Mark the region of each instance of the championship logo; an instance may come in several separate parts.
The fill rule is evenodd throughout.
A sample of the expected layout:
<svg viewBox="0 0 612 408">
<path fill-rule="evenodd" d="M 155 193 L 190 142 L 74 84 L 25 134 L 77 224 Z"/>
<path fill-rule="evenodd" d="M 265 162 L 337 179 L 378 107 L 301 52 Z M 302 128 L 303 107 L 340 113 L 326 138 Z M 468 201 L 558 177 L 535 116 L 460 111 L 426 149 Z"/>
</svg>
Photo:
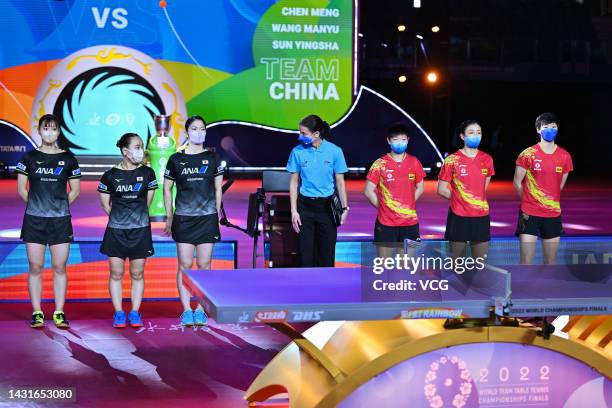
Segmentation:
<svg viewBox="0 0 612 408">
<path fill-rule="evenodd" d="M 80 50 L 68 56 L 51 69 L 42 83 L 34 100 L 31 118 L 31 133 L 39 144 L 40 140 L 37 130 L 38 120 L 43 114 L 52 113 L 60 117 L 61 127 L 60 142 L 76 155 L 119 155 L 115 145 L 116 140 L 125 133 L 131 132 L 139 134 L 145 142 L 156 133 L 152 115 L 172 114 L 174 138 L 179 144 L 182 140 L 181 130 L 186 117 L 185 101 L 178 87 L 170 75 L 157 61 L 145 54 L 133 49 L 116 45 L 99 45 Z"/>
</svg>

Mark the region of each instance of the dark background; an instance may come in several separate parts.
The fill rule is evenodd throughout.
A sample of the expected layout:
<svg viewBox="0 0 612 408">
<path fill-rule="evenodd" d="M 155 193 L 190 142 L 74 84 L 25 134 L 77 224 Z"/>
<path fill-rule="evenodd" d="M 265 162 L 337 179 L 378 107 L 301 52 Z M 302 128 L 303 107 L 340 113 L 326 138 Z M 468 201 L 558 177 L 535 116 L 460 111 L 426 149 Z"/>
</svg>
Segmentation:
<svg viewBox="0 0 612 408">
<path fill-rule="evenodd" d="M 382 93 L 400 105 L 428 130 L 442 152 L 452 152 L 458 147 L 455 127 L 464 119 L 476 119 L 482 122 L 484 135 L 481 148 L 493 154 L 498 175 L 510 178 L 514 169 L 514 160 L 521 150 L 539 141 L 534 124 L 537 114 L 548 111 L 557 113 L 560 118 L 560 131 L 556 142 L 572 153 L 577 176 L 610 174 L 612 143 L 612 0 L 422 0 L 422 8 L 414 8 L 412 0 L 360 1 L 360 83 Z M 440 77 L 433 86 L 423 79 L 429 70 L 435 70 Z M 427 59 L 421 50 L 417 34 L 422 35 Z M 435 34 L 430 28 L 436 24 L 441 30 Z M 407 78 L 402 84 L 398 79 L 401 74 Z M 399 24 L 406 26 L 403 32 L 398 31 Z"/>
</svg>

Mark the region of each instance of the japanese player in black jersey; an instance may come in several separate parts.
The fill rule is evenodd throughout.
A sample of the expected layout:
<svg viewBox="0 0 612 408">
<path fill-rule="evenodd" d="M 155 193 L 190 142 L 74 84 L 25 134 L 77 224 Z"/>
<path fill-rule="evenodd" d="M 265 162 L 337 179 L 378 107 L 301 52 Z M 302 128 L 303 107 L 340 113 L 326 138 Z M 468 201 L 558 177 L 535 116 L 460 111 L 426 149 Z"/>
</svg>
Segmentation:
<svg viewBox="0 0 612 408">
<path fill-rule="evenodd" d="M 109 291 L 115 311 L 113 327 L 125 327 L 128 323 L 133 327 L 140 327 L 143 323 L 139 311 L 144 291 L 144 270 L 146 258 L 154 254 L 148 209 L 157 185 L 155 173 L 151 168 L 142 164 L 144 156 L 144 145 L 142 140 L 136 133 L 125 133 L 117 143 L 123 158 L 119 164 L 105 172 L 99 183 L 98 189 L 102 206 L 109 218 L 100 251 L 109 257 L 110 275 Z M 122 282 L 126 258 L 130 259 L 129 265 L 131 280 L 131 292 L 132 308 L 126 319 L 126 315 L 122 308 Z"/>
<path fill-rule="evenodd" d="M 25 241 L 29 265 L 28 286 L 33 310 L 31 327 L 39 328 L 44 326 L 44 315 L 41 308 L 42 274 L 46 245 L 50 246 L 51 260 L 54 277 L 55 311 L 52 318 L 57 327 L 68 328 L 69 324 L 63 310 L 67 287 L 66 264 L 73 235 L 69 205 L 76 199 L 80 192 L 80 182 L 81 172 L 76 159 L 71 153 L 60 148 L 57 143 L 60 132 L 60 121 L 56 116 L 47 114 L 42 116 L 39 121 L 38 129 L 42 142 L 40 147 L 25 154 L 16 167 L 18 178 L 18 193 L 27 204 L 20 237 Z"/>
<path fill-rule="evenodd" d="M 182 285 L 182 271 L 191 269 L 195 250 L 197 269 L 210 269 L 213 246 L 220 238 L 218 215 L 220 210 L 222 193 L 223 166 L 217 154 L 205 148 L 206 126 L 204 119 L 199 116 L 193 116 L 186 121 L 185 127 L 188 134 L 188 142 L 183 150 L 174 154 L 169 158 L 164 177 L 164 199 L 167 217 L 166 232 L 176 241 L 179 264 L 177 275 L 177 285 L 184 311 L 181 316 L 181 324 L 186 326 L 205 325 L 207 317 L 199 304 L 194 312 L 190 304 L 190 295 Z M 176 185 L 176 204 L 173 206 L 172 188 Z"/>
</svg>

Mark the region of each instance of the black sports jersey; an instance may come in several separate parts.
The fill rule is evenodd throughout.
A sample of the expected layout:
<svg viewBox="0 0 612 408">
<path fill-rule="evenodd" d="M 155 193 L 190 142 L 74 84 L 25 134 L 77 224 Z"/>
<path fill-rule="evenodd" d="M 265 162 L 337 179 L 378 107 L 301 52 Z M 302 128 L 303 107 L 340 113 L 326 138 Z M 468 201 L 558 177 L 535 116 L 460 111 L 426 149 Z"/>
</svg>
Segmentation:
<svg viewBox="0 0 612 408">
<path fill-rule="evenodd" d="M 76 158 L 70 152 L 64 152 L 52 154 L 45 153 L 38 150 L 32 150 L 24 155 L 16 168 L 16 172 L 26 175 L 29 182 L 28 199 L 26 213 L 30 215 L 42 217 L 60 217 L 70 215 L 67 188 L 68 179 L 81 178 L 81 172 Z"/>
<path fill-rule="evenodd" d="M 108 224 L 108 228 L 127 229 L 146 227 L 150 225 L 147 202 L 147 195 L 149 190 L 154 190 L 158 188 L 156 177 L 154 171 L 149 167 L 143 165 L 133 170 L 125 170 L 115 167 L 110 169 L 104 173 L 99 183 L 98 191 L 102 193 L 110 194 L 111 198 L 111 210 Z"/>
<path fill-rule="evenodd" d="M 164 177 L 169 179 L 175 181 L 177 188 L 177 193 L 175 205 L 175 214 L 186 216 L 198 216 L 212 214 L 216 213 L 214 178 L 223 173 L 223 168 L 217 154 L 211 151 L 206 150 L 198 154 L 187 154 L 183 152 L 177 152 L 170 157 L 166 166 Z"/>
</svg>

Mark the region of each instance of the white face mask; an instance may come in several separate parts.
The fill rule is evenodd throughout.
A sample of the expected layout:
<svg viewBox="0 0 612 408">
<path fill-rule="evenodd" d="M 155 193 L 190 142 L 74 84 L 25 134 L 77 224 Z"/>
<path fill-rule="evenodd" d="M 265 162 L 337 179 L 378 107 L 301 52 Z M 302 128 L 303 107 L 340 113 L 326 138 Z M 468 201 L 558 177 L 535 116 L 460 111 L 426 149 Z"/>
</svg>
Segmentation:
<svg viewBox="0 0 612 408">
<path fill-rule="evenodd" d="M 201 144 L 205 142 L 206 136 L 206 131 L 201 131 L 189 130 L 188 135 L 189 135 L 189 139 L 192 143 L 197 144 Z"/>
<path fill-rule="evenodd" d="M 128 157 L 130 160 L 136 164 L 141 163 L 144 157 L 144 151 L 139 149 L 140 150 L 134 150 L 128 149 Z"/>
<path fill-rule="evenodd" d="M 40 134 L 42 138 L 45 142 L 50 144 L 56 142 L 59 136 L 59 131 L 57 130 L 41 130 Z"/>
</svg>

